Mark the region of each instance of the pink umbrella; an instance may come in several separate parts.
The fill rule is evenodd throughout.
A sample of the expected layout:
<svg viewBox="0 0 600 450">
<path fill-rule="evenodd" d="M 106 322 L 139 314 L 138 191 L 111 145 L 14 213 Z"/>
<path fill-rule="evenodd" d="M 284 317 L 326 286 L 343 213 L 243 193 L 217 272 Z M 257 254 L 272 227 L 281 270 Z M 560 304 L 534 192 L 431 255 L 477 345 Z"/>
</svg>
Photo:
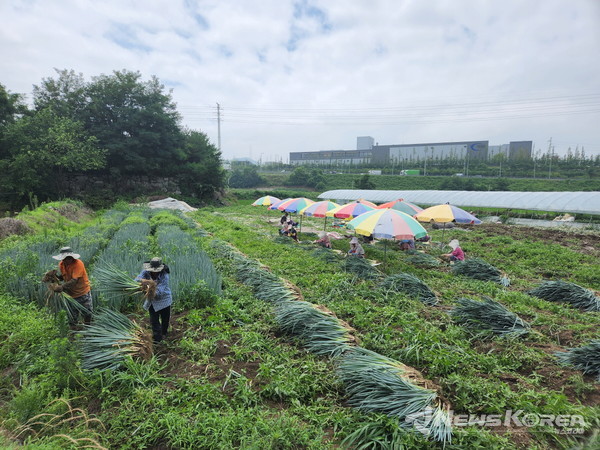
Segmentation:
<svg viewBox="0 0 600 450">
<path fill-rule="evenodd" d="M 267 208 L 269 210 L 278 210 L 278 207 L 282 204 L 291 200 L 293 199 L 291 198 L 288 198 L 284 199 L 272 204 L 272 205 Z"/>
<path fill-rule="evenodd" d="M 373 203 L 360 200 L 359 200 L 343 205 L 338 208 L 326 212 L 326 216 L 331 217 L 341 218 L 345 218 L 356 217 L 363 213 L 376 209 L 376 207 Z M 370 206 L 370 204 L 374 206 Z"/>
<path fill-rule="evenodd" d="M 376 207 L 379 209 L 383 209 L 388 208 L 400 211 L 412 216 L 424 210 L 420 207 L 402 199 L 398 199 L 390 202 L 385 203 Z"/>
<path fill-rule="evenodd" d="M 300 211 L 300 214 L 308 216 L 321 217 L 325 217 L 324 231 L 327 223 L 327 217 L 325 213 L 340 206 L 336 203 L 329 201 L 320 201 L 312 204 L 305 208 Z"/>
</svg>

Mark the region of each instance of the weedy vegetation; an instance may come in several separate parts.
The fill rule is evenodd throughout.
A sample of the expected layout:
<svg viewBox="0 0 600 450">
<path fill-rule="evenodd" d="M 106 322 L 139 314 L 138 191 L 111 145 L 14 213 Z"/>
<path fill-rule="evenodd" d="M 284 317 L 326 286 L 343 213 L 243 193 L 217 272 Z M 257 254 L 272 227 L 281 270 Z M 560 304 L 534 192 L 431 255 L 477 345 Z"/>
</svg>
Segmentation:
<svg viewBox="0 0 600 450">
<path fill-rule="evenodd" d="M 420 247 L 417 252 L 401 252 L 395 246 L 365 243 L 366 259 L 341 257 L 348 251 L 348 239 L 333 240 L 333 251 L 311 245 L 324 219 L 304 218 L 298 242 L 278 238 L 279 212 L 265 212 L 244 200 L 230 206 L 202 209 L 190 214 L 122 205 L 78 225 L 52 222 L 33 233 L 0 241 L 0 349 L 0 445 L 8 448 L 24 445 L 33 448 L 324 448 L 422 448 L 563 449 L 597 445 L 599 423 L 599 314 L 597 308 L 599 240 L 593 232 L 577 236 L 561 231 L 545 231 L 495 224 L 430 231 L 434 245 Z M 69 306 L 60 298 L 49 301 L 41 275 L 57 266 L 51 256 L 66 244 L 82 255 L 92 282 L 95 306 L 91 325 L 68 329 Z M 141 309 L 140 285 L 134 281 L 143 261 L 159 255 L 169 267 L 174 300 L 169 337 L 159 345 L 152 347 L 147 313 Z M 457 424 L 456 417 L 503 414 L 508 410 L 541 415 L 577 415 L 585 424 L 575 430 L 565 424 L 496 428 L 479 423 Z M 440 239 L 459 238 L 467 256 L 466 274 L 440 260 Z M 573 285 L 547 297 L 530 295 L 549 281 L 560 280 Z"/>
</svg>

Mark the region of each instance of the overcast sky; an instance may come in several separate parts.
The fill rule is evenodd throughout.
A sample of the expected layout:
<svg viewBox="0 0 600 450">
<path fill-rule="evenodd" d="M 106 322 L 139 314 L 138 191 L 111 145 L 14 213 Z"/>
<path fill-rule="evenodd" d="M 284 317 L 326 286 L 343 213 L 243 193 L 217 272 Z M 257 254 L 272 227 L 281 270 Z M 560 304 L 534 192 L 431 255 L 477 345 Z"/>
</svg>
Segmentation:
<svg viewBox="0 0 600 450">
<path fill-rule="evenodd" d="M 145 80 L 155 74 L 171 91 L 186 126 L 206 133 L 214 144 L 218 144 L 217 103 L 221 106 L 221 146 L 224 158 L 245 157 L 266 161 L 287 160 L 289 152 L 356 148 L 356 136 L 372 136 L 379 144 L 402 144 L 489 139 L 490 145 L 507 143 L 512 140 L 533 140 L 536 149 L 547 151 L 550 137 L 558 154 L 583 145 L 587 154 L 600 154 L 600 0 L 431 0 L 254 0 L 1 0 L 0 5 L 0 81 L 9 91 L 27 94 L 30 101 L 33 84 L 56 75 L 53 68 L 74 70 L 89 78 L 121 69 L 139 71 Z"/>
</svg>

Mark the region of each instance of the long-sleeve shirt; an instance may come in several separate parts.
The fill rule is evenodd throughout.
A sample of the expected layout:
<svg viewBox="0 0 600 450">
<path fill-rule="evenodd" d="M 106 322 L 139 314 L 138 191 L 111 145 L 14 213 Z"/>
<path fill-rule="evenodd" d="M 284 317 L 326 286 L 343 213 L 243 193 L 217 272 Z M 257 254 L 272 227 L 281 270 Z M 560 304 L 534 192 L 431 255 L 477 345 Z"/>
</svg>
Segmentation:
<svg viewBox="0 0 600 450">
<path fill-rule="evenodd" d="M 461 247 L 457 247 L 451 252 L 451 256 L 457 257 L 456 258 L 457 260 L 464 261 L 465 257 L 463 250 L 462 251 Z"/>
<path fill-rule="evenodd" d="M 166 271 L 160 272 L 156 279 L 153 279 L 150 272 L 142 269 L 142 272 L 136 277 L 136 281 L 139 281 L 143 279 L 155 281 L 157 283 L 155 297 L 150 300 L 146 300 L 143 305 L 144 309 L 148 309 L 152 305 L 155 311 L 159 311 L 173 304 L 171 289 L 169 285 L 169 275 Z"/>
<path fill-rule="evenodd" d="M 363 248 L 360 244 L 356 244 L 353 246 L 352 244 L 348 252 L 349 255 L 360 257 L 364 257 L 365 253 L 364 249 Z"/>
</svg>

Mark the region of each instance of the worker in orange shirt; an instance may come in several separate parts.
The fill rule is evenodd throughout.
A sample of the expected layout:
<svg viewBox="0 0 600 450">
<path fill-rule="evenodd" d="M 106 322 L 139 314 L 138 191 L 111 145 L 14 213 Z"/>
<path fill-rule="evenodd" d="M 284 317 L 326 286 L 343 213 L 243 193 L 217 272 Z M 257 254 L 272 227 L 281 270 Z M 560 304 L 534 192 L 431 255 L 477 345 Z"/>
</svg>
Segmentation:
<svg viewBox="0 0 600 450">
<path fill-rule="evenodd" d="M 59 280 L 64 281 L 62 284 L 56 284 L 53 289 L 56 292 L 64 292 L 74 299 L 78 304 L 82 306 L 81 310 L 85 325 L 90 325 L 93 310 L 91 290 L 90 284 L 84 263 L 79 259 L 80 255 L 73 252 L 70 247 L 64 247 L 60 249 L 59 254 L 51 257 L 59 261 L 59 273 L 55 273 Z M 70 315 L 71 325 L 76 325 L 79 315 L 79 308 L 73 308 Z"/>
</svg>

